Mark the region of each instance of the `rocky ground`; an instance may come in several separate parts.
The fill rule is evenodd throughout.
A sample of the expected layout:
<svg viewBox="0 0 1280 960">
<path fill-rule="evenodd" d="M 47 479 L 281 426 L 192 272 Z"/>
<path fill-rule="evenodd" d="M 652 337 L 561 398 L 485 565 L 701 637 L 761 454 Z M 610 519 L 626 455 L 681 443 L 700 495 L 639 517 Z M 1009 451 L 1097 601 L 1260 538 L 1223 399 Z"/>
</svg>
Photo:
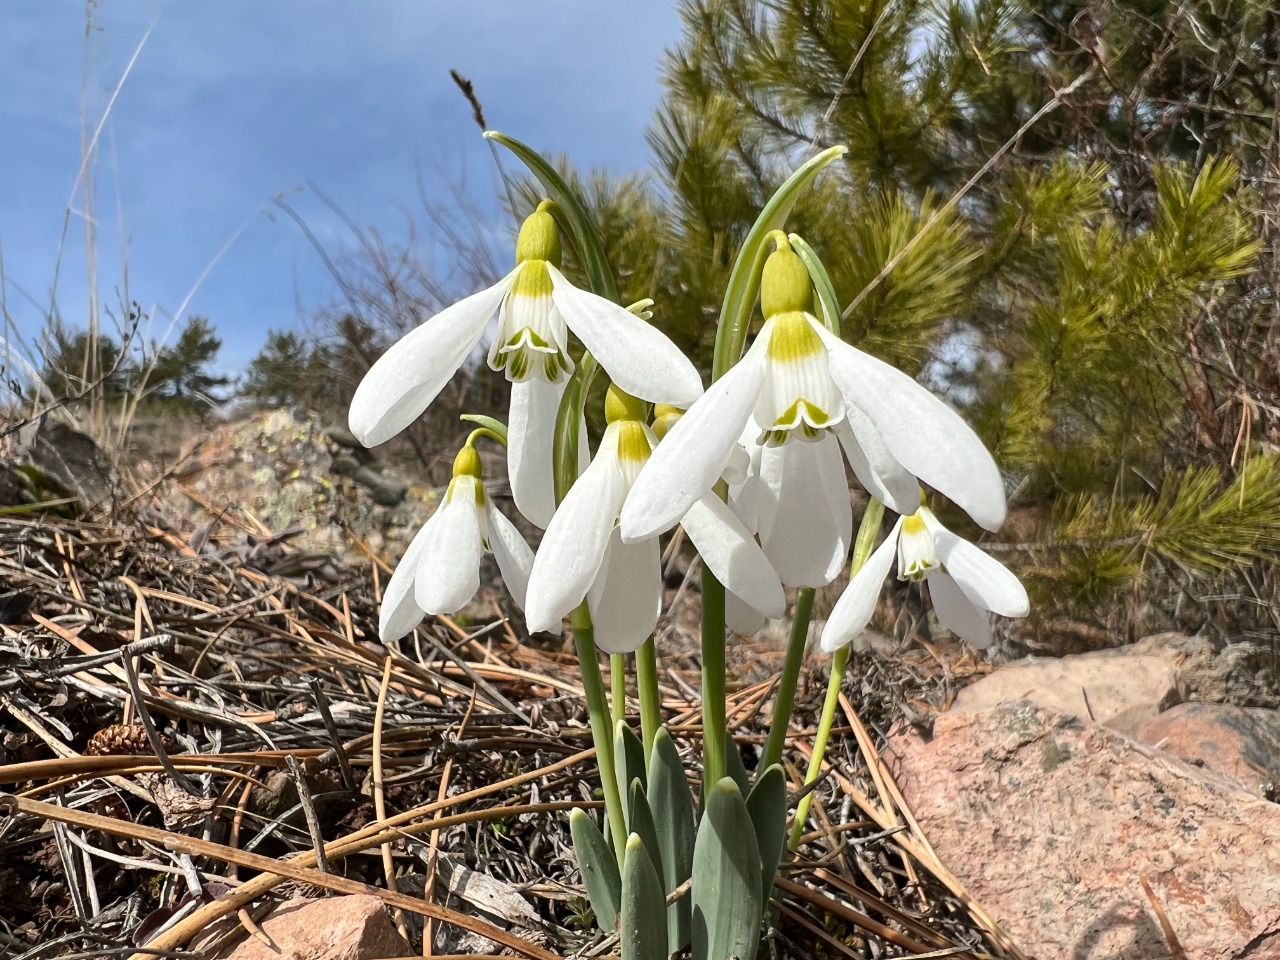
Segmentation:
<svg viewBox="0 0 1280 960">
<path fill-rule="evenodd" d="M 405 815 L 430 803 L 453 775 L 455 792 L 522 771 L 542 786 L 524 801 L 590 795 L 540 772 L 561 746 L 583 743 L 570 659 L 553 645 L 522 642 L 518 620 L 503 619 L 495 568 L 474 608 L 425 628 L 426 649 L 387 651 L 373 639 L 370 571 L 383 577 L 438 501 L 440 490 L 412 484 L 335 429 L 304 413 L 276 412 L 202 431 L 171 456 L 153 457 L 126 488 L 87 439 L 50 424 L 0 459 L 10 589 L 0 592 L 3 668 L 15 671 L 0 687 L 0 782 L 100 814 L 119 801 L 138 825 L 152 823 L 227 844 L 225 826 L 181 828 L 164 780 L 137 780 L 123 759 L 166 749 L 136 725 L 143 718 L 101 684 L 126 684 L 119 652 L 162 632 L 179 642 L 138 654 L 144 703 L 166 719 L 157 735 L 224 765 L 250 748 L 262 783 L 292 789 L 293 833 L 272 855 L 301 857 L 310 846 L 294 782 L 280 757 L 236 733 L 243 721 L 210 719 L 232 699 L 270 741 L 320 753 L 348 737 L 355 780 L 331 751 L 301 782 L 349 793 L 319 829 L 329 841 L 372 819 L 370 730 L 380 681 L 396 724 L 429 732 L 405 739 L 395 761 L 424 771 L 386 800 Z M 914 956 L 1035 956 L 1043 960 L 1280 958 L 1280 724 L 1279 645 L 1165 633 L 1110 650 L 990 664 L 946 642 L 901 649 L 882 643 L 853 665 L 832 774 L 819 791 L 819 824 L 793 874 L 800 917 L 784 916 L 778 955 Z M 402 866 L 400 894 L 436 884 L 438 902 L 497 922 L 560 956 L 590 946 L 572 927 L 574 879 L 556 827 L 549 871 L 483 832 L 446 833 L 434 840 L 430 870 Z M 70 952 L 93 915 L 55 868 L 70 852 L 64 833 L 148 861 L 143 841 L 81 824 L 27 821 L 27 831 L 0 828 L 1 956 L 32 958 Z M 406 955 L 423 939 L 423 923 L 388 913 L 387 889 L 316 900 L 318 892 L 344 892 L 336 881 L 326 888 L 302 883 L 275 913 L 225 920 L 243 939 L 232 956 L 380 957 Z M 668 702 L 674 721 L 696 722 L 696 661 L 689 637 L 697 604 L 678 557 L 671 562 L 671 599 L 679 599 L 662 640 L 676 656 Z M 734 648 L 741 742 L 748 757 L 758 734 L 753 717 L 785 638 L 777 627 Z M 490 750 L 462 782 L 438 731 L 457 730 L 471 696 L 498 722 L 513 723 L 524 743 Z M 138 545 L 130 549 L 109 525 L 87 529 L 26 514 L 51 499 L 68 518 L 81 508 L 134 511 Z M 65 779 L 95 738 L 141 737 L 111 764 Z M 273 677 L 252 659 L 264 696 L 234 680 L 236 657 L 267 655 L 297 674 Z M 148 891 L 133 909 L 133 939 L 142 913 L 179 910 L 180 886 Z M 262 826 L 291 808 L 246 790 L 237 809 Z M 86 853 L 98 883 L 78 882 L 108 898 L 128 872 Z M 51 682 L 51 665 L 76 656 L 81 687 Z M 813 658 L 800 696 L 818 699 L 825 665 Z M 812 717 L 802 713 L 794 736 L 795 761 L 802 764 Z M 343 876 L 378 883 L 377 859 Z M 326 725 L 317 704 L 325 690 L 341 715 Z M 66 949 L 44 947 L 41 924 L 65 938 Z M 193 688 L 167 677 L 175 669 L 203 679 Z M 501 464 L 489 463 L 493 491 L 502 496 Z M 225 800 L 237 795 L 232 781 L 210 781 Z M 122 707 L 127 730 L 102 737 Z M 867 917 L 895 935 L 872 933 Z M 413 862 L 412 844 L 393 854 Z"/>
</svg>

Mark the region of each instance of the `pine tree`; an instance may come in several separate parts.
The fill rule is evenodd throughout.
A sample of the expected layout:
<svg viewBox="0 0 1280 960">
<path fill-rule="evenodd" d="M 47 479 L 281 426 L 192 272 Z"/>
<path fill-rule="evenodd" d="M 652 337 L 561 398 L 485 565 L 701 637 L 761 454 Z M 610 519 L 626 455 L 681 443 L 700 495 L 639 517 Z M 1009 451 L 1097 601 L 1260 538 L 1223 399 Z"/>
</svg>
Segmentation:
<svg viewBox="0 0 1280 960">
<path fill-rule="evenodd" d="M 314 355 L 301 336 L 291 331 L 268 330 L 267 340 L 259 354 L 251 361 L 244 380 L 237 389 L 241 396 L 268 407 L 284 407 L 306 402 L 312 394 L 316 378 Z"/>
<path fill-rule="evenodd" d="M 1264 4 L 1247 2 L 1214 9 L 1159 0 L 1033 5 L 1004 0 L 871 0 L 861 5 L 822 0 L 683 0 L 683 38 L 665 59 L 666 94 L 649 134 L 659 184 L 579 178 L 597 215 L 615 223 L 623 213 L 655 226 L 659 244 L 617 233 L 608 239 L 614 261 L 632 271 L 628 296 L 656 296 L 659 323 L 706 354 L 725 277 L 743 235 L 766 198 L 796 164 L 819 148 L 844 143 L 850 151 L 799 204 L 789 224 L 821 253 L 843 302 L 845 339 L 930 380 L 979 425 L 1015 484 L 1023 569 L 1041 585 L 1041 609 L 1126 626 L 1103 601 L 1127 586 L 1158 593 L 1159 572 L 1177 566 L 1195 576 L 1248 567 L 1274 555 L 1277 532 L 1273 493 L 1280 410 L 1275 364 L 1277 223 L 1262 198 L 1280 196 L 1280 150 L 1275 123 L 1280 18 Z"/>
<path fill-rule="evenodd" d="M 222 402 L 226 398 L 217 393 L 230 385 L 230 377 L 213 373 L 213 365 L 223 344 L 208 319 L 200 316 L 190 316 L 173 345 L 161 348 L 147 379 L 148 396 L 177 408 L 196 410 L 209 408 Z"/>
</svg>

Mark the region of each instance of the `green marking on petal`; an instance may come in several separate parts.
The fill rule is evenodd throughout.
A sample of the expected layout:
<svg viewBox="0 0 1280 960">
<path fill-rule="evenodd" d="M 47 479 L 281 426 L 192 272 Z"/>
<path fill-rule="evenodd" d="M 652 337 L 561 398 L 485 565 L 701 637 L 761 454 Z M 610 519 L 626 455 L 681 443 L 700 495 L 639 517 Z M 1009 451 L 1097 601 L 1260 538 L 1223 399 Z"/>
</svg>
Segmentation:
<svg viewBox="0 0 1280 960">
<path fill-rule="evenodd" d="M 551 297 L 553 289 L 551 277 L 547 267 L 547 258 L 523 259 L 521 269 L 510 290 L 507 297 Z"/>
<path fill-rule="evenodd" d="M 651 453 L 651 448 L 648 437 L 642 423 L 636 420 L 622 420 L 617 422 L 618 429 L 617 438 L 617 454 L 620 461 L 634 463 L 642 463 L 648 460 Z"/>
<path fill-rule="evenodd" d="M 798 311 L 790 311 L 780 314 L 775 318 L 767 349 L 767 355 L 770 360 L 777 362 L 797 362 L 820 353 L 825 349 L 821 339 L 811 325 L 805 313 Z"/>
</svg>

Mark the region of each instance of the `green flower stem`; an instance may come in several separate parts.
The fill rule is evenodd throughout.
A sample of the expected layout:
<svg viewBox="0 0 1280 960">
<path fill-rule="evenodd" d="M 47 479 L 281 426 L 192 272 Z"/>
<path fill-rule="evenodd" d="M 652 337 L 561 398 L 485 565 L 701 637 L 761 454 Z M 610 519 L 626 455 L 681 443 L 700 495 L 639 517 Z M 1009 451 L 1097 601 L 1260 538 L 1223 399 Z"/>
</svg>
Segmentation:
<svg viewBox="0 0 1280 960">
<path fill-rule="evenodd" d="M 651 635 L 638 650 L 636 656 L 637 685 L 639 698 L 642 736 L 646 761 L 650 755 L 656 734 L 662 723 L 660 692 L 658 685 L 658 670 L 655 639 Z"/>
<path fill-rule="evenodd" d="M 759 769 L 766 770 L 774 764 L 780 762 L 793 708 L 796 687 L 806 645 L 815 592 L 813 588 L 802 588 L 797 595 L 792 627 L 784 665 L 776 696 L 769 731 Z"/>
<path fill-rule="evenodd" d="M 704 776 L 704 795 L 709 796 L 714 785 L 726 775 L 725 740 L 726 736 L 725 589 L 704 563 L 701 576 L 702 602 L 702 693 Z"/>
<path fill-rule="evenodd" d="M 589 715 L 590 727 L 597 754 L 597 762 L 605 798 L 606 811 L 620 869 L 623 865 L 627 834 L 623 808 L 617 780 L 613 750 L 613 727 L 589 612 L 585 601 L 571 613 L 571 622 Z"/>
<path fill-rule="evenodd" d="M 837 650 L 834 655 L 822 712 L 805 780 L 806 787 L 817 779 L 821 772 L 830 733 L 833 726 L 844 674 L 851 654 L 853 644 L 849 643 Z M 880 529 L 885 507 L 880 501 L 871 498 L 865 511 L 856 538 L 850 572 L 851 577 L 860 570 L 872 553 Z M 814 794 L 811 790 L 799 802 L 787 847 L 792 851 L 796 848 L 803 833 Z"/>
<path fill-rule="evenodd" d="M 848 644 L 838 649 L 833 656 L 832 667 L 821 716 L 805 781 L 806 786 L 814 781 L 820 774 L 830 733 L 833 726 L 844 674 L 849 658 L 852 644 Z M 803 833 L 814 794 L 810 792 L 800 799 L 788 843 L 788 849 L 795 850 Z"/>
<path fill-rule="evenodd" d="M 611 705 L 611 715 L 613 727 L 620 721 L 626 721 L 626 659 L 624 654 L 610 654 Z"/>
</svg>

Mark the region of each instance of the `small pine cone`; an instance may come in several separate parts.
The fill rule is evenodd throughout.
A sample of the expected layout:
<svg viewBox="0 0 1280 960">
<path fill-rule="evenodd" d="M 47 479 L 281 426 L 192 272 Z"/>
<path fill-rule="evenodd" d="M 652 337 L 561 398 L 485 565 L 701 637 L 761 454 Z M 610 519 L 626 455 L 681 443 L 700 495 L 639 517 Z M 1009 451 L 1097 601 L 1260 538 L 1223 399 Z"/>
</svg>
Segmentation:
<svg viewBox="0 0 1280 960">
<path fill-rule="evenodd" d="M 142 754 L 150 754 L 154 753 L 144 727 L 139 724 L 132 725 L 114 724 L 95 733 L 90 739 L 85 750 L 85 755 L 92 756 Z M 169 738 L 162 735 L 161 740 L 166 751 L 173 750 L 173 743 Z"/>
</svg>

